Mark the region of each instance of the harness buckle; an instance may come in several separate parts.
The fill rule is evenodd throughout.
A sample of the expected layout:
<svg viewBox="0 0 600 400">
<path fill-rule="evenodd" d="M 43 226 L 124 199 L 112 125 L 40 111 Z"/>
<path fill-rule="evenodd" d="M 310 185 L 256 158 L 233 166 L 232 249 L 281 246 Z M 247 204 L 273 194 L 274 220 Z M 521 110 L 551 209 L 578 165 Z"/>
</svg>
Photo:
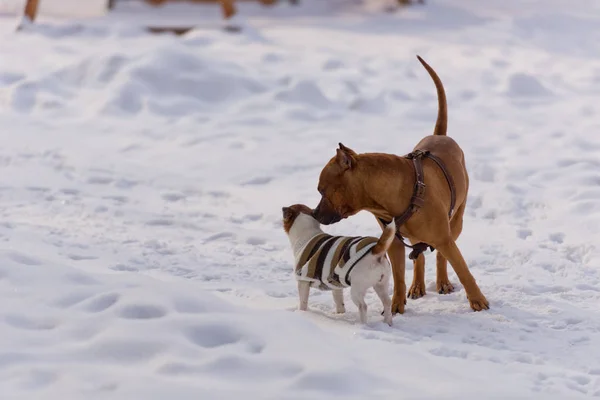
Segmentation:
<svg viewBox="0 0 600 400">
<path fill-rule="evenodd" d="M 428 150 L 422 150 L 418 149 L 410 153 L 406 156 L 408 159 L 421 158 L 426 156 L 431 152 Z"/>
</svg>

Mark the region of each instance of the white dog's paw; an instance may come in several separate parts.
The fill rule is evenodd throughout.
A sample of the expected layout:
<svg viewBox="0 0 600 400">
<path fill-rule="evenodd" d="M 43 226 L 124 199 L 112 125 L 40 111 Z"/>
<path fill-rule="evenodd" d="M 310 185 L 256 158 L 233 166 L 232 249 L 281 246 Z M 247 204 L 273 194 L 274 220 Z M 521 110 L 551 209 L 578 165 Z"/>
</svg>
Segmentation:
<svg viewBox="0 0 600 400">
<path fill-rule="evenodd" d="M 387 325 L 391 327 L 393 324 L 393 319 L 391 315 L 384 317 L 384 321 Z"/>
</svg>

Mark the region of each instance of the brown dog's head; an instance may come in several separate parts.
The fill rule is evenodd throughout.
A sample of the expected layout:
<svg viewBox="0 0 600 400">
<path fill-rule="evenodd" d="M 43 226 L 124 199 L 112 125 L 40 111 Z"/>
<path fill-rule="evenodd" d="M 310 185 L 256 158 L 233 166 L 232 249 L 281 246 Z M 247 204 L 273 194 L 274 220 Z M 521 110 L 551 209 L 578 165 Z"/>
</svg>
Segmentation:
<svg viewBox="0 0 600 400">
<path fill-rule="evenodd" d="M 339 147 L 336 151 L 336 156 L 331 159 L 323 169 L 319 177 L 318 190 L 321 195 L 321 199 L 312 216 L 322 224 L 327 225 L 335 223 L 356 213 L 361 210 L 357 201 L 358 190 L 355 172 L 357 164 L 357 154 L 351 149 L 339 142 Z"/>
<path fill-rule="evenodd" d="M 313 210 L 307 206 L 302 204 L 295 204 L 288 207 L 282 207 L 283 219 L 283 224 L 285 232 L 288 233 L 293 225 L 297 217 L 302 213 L 307 215 L 312 216 Z"/>
</svg>

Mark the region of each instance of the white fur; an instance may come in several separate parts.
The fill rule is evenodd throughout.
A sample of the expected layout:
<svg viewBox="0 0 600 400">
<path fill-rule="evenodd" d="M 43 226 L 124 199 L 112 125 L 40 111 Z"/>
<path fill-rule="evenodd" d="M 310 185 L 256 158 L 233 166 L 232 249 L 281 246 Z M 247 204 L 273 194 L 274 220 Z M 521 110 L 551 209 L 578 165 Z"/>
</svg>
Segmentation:
<svg viewBox="0 0 600 400">
<path fill-rule="evenodd" d="M 388 291 L 391 273 L 391 267 L 387 257 L 377 256 L 370 252 L 358 262 L 349 274 L 351 285 L 351 298 L 358 308 L 361 323 L 365 324 L 367 320 L 367 306 L 364 300 L 367 290 L 372 287 L 382 302 L 383 308 L 384 322 L 392 327 L 391 301 Z M 297 262 L 304 248 L 313 237 L 324 232 L 321 230 L 319 222 L 311 216 L 301 213 L 296 219 L 288 233 L 288 237 L 291 244 L 296 262 Z M 298 281 L 299 301 L 299 310 L 307 311 L 310 288 L 310 281 Z M 336 307 L 336 312 L 341 313 L 345 312 L 343 300 L 343 289 L 333 289 L 333 296 Z M 385 229 L 395 229 L 393 221 Z M 394 239 L 392 235 L 390 242 Z"/>
</svg>

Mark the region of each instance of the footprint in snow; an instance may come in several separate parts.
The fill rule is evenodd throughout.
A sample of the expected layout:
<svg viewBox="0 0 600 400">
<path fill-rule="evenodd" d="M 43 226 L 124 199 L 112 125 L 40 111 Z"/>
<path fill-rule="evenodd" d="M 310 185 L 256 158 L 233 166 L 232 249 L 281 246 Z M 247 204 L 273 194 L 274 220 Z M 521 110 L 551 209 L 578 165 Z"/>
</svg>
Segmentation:
<svg viewBox="0 0 600 400">
<path fill-rule="evenodd" d="M 263 216 L 262 214 L 248 214 L 241 217 L 232 217 L 231 216 L 230 221 L 237 224 L 243 224 L 249 222 L 253 222 L 261 220 Z"/>
<path fill-rule="evenodd" d="M 50 319 L 46 318 L 38 319 L 28 318 L 24 316 L 18 315 L 10 315 L 5 318 L 5 322 L 10 325 L 16 328 L 27 330 L 50 330 L 54 329 L 59 325 L 57 321 Z"/>
<path fill-rule="evenodd" d="M 27 189 L 26 190 L 34 192 L 38 192 L 45 193 L 51 190 L 50 189 L 50 188 L 45 187 L 33 186 L 29 186 L 25 188 Z M 63 193 L 65 193 L 64 190 L 66 189 L 62 189 Z"/>
<path fill-rule="evenodd" d="M 171 193 L 166 193 L 162 194 L 163 201 L 164 200 L 170 202 L 177 202 L 185 199 L 187 197 L 183 194 L 181 193 L 169 192 Z"/>
<path fill-rule="evenodd" d="M 209 195 L 215 198 L 229 198 L 230 196 L 230 194 L 226 192 L 222 191 L 211 191 L 206 193 Z"/>
<path fill-rule="evenodd" d="M 0 73 L 0 86 L 7 86 L 12 85 L 12 84 L 24 79 L 25 75 L 20 73 L 12 72 L 4 72 Z"/>
<path fill-rule="evenodd" d="M 109 184 L 113 182 L 113 178 L 107 177 L 97 176 L 92 177 L 88 178 L 87 183 L 97 185 L 104 185 Z"/>
<path fill-rule="evenodd" d="M 262 61 L 266 63 L 278 63 L 284 60 L 286 58 L 282 55 L 277 53 L 270 52 L 265 54 L 262 57 Z"/>
<path fill-rule="evenodd" d="M 11 252 L 7 254 L 7 257 L 13 261 L 20 264 L 33 266 L 36 265 L 40 265 L 41 263 L 40 261 L 35 258 L 16 252 Z"/>
<path fill-rule="evenodd" d="M 509 64 L 506 60 L 502 59 L 492 59 L 491 62 L 493 66 L 499 69 L 506 69 L 509 65 Z"/>
<path fill-rule="evenodd" d="M 549 235 L 549 239 L 554 242 L 560 244 L 562 244 L 564 241 L 565 235 L 566 234 L 558 232 L 560 233 L 553 233 Z"/>
<path fill-rule="evenodd" d="M 137 181 L 125 179 L 120 179 L 115 182 L 114 186 L 121 189 L 130 189 L 138 185 L 140 183 Z"/>
<path fill-rule="evenodd" d="M 223 239 L 228 239 L 233 238 L 236 236 L 232 233 L 228 232 L 222 232 L 210 236 L 206 238 L 205 238 L 204 242 L 206 243 L 208 242 L 217 241 Z"/>
<path fill-rule="evenodd" d="M 243 186 L 250 185 L 263 185 L 267 184 L 273 180 L 273 178 L 272 177 L 268 177 L 264 176 L 266 177 L 257 177 L 242 183 Z"/>
<path fill-rule="evenodd" d="M 532 235 L 532 230 L 528 229 L 520 229 L 518 230 L 517 231 L 517 236 L 520 238 L 524 240 L 525 239 Z"/>
<path fill-rule="evenodd" d="M 128 197 L 124 196 L 114 195 L 110 195 L 112 196 L 103 196 L 102 199 L 111 200 L 115 202 L 115 203 L 122 204 L 126 203 L 129 201 Z"/>
<path fill-rule="evenodd" d="M 78 189 L 70 188 L 64 188 L 59 191 L 62 193 L 68 195 L 76 196 L 80 194 L 80 192 Z"/>
<path fill-rule="evenodd" d="M 47 370 L 39 369 L 35 369 L 26 373 L 22 382 L 21 385 L 26 388 L 32 390 L 39 390 L 47 387 L 51 385 L 59 379 L 59 374 L 55 372 Z"/>
<path fill-rule="evenodd" d="M 119 312 L 119 317 L 126 319 L 155 319 L 163 317 L 168 313 L 161 307 L 153 305 L 144 305 L 140 304 L 138 305 L 132 305 L 124 306 Z"/>
<path fill-rule="evenodd" d="M 261 353 L 265 346 L 258 341 L 242 334 L 238 329 L 228 325 L 220 323 L 204 324 L 190 327 L 184 331 L 184 336 L 191 342 L 199 347 L 208 348 L 214 348 L 236 344 L 242 341 L 245 346 L 245 350 L 250 353 L 255 354 Z"/>
<path fill-rule="evenodd" d="M 323 65 L 323 70 L 330 71 L 337 70 L 342 68 L 346 65 L 340 60 L 336 59 L 328 59 Z"/>
<path fill-rule="evenodd" d="M 139 271 L 140 270 L 136 267 L 126 265 L 122 264 L 118 264 L 109 268 L 116 271 L 135 272 Z"/>
<path fill-rule="evenodd" d="M 267 243 L 267 241 L 265 239 L 256 237 L 251 237 L 246 240 L 247 245 L 248 244 L 257 246 L 258 245 L 262 245 Z"/>
<path fill-rule="evenodd" d="M 98 257 L 89 255 L 82 255 L 74 254 L 70 254 L 69 253 L 68 258 L 75 261 L 92 260 L 98 259 Z"/>
<path fill-rule="evenodd" d="M 170 219 L 153 219 L 155 220 L 150 220 L 146 222 L 146 225 L 153 226 L 170 226 L 174 225 L 174 221 Z"/>
</svg>

